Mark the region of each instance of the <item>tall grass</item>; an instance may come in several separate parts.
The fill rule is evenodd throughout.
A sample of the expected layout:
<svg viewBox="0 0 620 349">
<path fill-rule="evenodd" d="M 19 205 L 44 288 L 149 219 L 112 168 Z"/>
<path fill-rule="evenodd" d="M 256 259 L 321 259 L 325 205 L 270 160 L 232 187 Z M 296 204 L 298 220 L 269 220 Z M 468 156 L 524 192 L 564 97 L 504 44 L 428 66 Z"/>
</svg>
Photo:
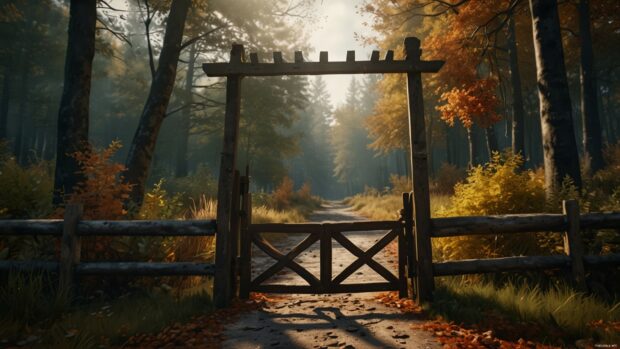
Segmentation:
<svg viewBox="0 0 620 349">
<path fill-rule="evenodd" d="M 252 206 L 252 223 L 290 223 L 303 222 L 305 218 L 304 214 L 300 211 L 295 209 L 279 210 L 269 207 L 266 205 Z M 204 195 L 196 206 L 195 202 L 190 209 L 192 219 L 215 219 L 217 210 L 217 200 L 207 199 Z"/>
<path fill-rule="evenodd" d="M 430 311 L 454 322 L 487 325 L 492 328 L 497 325 L 495 317 L 489 317 L 489 314 L 498 314 L 516 324 L 525 324 L 539 328 L 541 335 L 560 333 L 567 339 L 591 338 L 611 343 L 620 342 L 620 332 L 606 331 L 600 327 L 593 326 L 592 322 L 601 320 L 605 323 L 620 322 L 620 302 L 605 302 L 593 296 L 577 292 L 562 283 L 545 289 L 535 285 L 509 282 L 499 286 L 489 282 L 473 282 L 463 278 L 453 277 L 440 280 Z M 522 333 L 514 333 L 515 338 L 524 337 Z"/>
<path fill-rule="evenodd" d="M 178 321 L 182 321 L 194 316 L 206 313 L 213 309 L 210 295 L 207 291 L 211 285 L 210 281 L 199 287 L 171 293 L 163 290 L 123 296 L 111 301 L 93 301 L 87 304 L 70 305 L 68 296 L 56 294 L 52 277 L 46 274 L 10 272 L 7 284 L 0 286 L 0 345 L 12 343 L 44 348 L 96 348 L 103 344 L 121 345 L 129 336 L 138 333 L 152 332 Z"/>
</svg>

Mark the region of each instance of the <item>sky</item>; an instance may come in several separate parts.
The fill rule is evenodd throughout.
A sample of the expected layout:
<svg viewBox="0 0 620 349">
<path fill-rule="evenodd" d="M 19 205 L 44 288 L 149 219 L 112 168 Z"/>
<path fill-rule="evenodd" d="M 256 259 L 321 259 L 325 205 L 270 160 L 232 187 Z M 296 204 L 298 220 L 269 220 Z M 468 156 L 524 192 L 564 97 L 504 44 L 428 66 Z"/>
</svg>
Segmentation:
<svg viewBox="0 0 620 349">
<path fill-rule="evenodd" d="M 361 4 L 363 0 L 325 0 L 315 2 L 317 22 L 309 25 L 307 30 L 310 35 L 310 43 L 315 51 L 307 58 L 312 61 L 318 61 L 319 51 L 328 51 L 330 61 L 345 61 L 347 50 L 356 50 L 356 60 L 368 60 L 373 47 L 364 47 L 359 41 L 355 40 L 355 33 L 364 35 L 369 32 L 369 28 L 363 25 L 364 19 L 357 11 L 356 6 Z M 326 75 L 324 79 L 330 92 L 332 105 L 337 106 L 345 101 L 347 88 L 351 79 L 351 75 Z"/>
</svg>

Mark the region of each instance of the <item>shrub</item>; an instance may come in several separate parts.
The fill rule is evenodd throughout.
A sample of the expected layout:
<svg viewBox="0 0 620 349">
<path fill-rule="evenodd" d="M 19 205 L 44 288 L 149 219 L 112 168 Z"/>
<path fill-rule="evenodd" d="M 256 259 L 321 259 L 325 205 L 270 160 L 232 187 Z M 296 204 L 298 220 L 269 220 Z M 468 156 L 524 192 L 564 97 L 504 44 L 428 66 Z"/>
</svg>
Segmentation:
<svg viewBox="0 0 620 349">
<path fill-rule="evenodd" d="M 410 192 L 411 190 L 411 180 L 410 178 L 406 176 L 402 176 L 395 174 L 391 174 L 390 177 L 391 189 L 393 194 L 400 195 L 404 192 Z"/>
<path fill-rule="evenodd" d="M 48 163 L 42 161 L 26 167 L 21 167 L 14 158 L 9 157 L 0 162 L 0 218 L 11 218 L 15 219 L 20 218 L 24 219 L 45 217 L 52 212 L 52 208 L 51 204 L 52 200 L 53 180 L 52 172 Z"/>
<path fill-rule="evenodd" d="M 66 197 L 65 203 L 80 203 L 84 205 L 84 212 L 83 217 L 86 219 L 92 219 L 113 220 L 122 218 L 128 213 L 124 210 L 123 203 L 128 198 L 131 190 L 131 186 L 123 181 L 122 173 L 126 168 L 122 165 L 111 161 L 112 156 L 122 147 L 121 142 L 114 141 L 106 148 L 98 151 L 89 146 L 82 152 L 77 152 L 71 155 L 76 159 L 81 169 L 80 173 L 84 176 L 85 180 L 81 182 L 74 188 L 74 192 Z"/>
<path fill-rule="evenodd" d="M 150 191 L 145 194 L 143 203 L 138 214 L 138 218 L 147 220 L 164 219 L 172 219 L 181 217 L 184 210 L 182 202 L 182 194 L 178 193 L 171 196 L 164 187 L 165 182 L 163 178 L 158 182 L 156 183 Z"/>
<path fill-rule="evenodd" d="M 447 194 L 452 195 L 454 192 L 454 188 L 456 184 L 460 182 L 464 179 L 466 175 L 466 171 L 451 164 L 443 163 L 438 170 L 436 176 L 432 180 L 430 184 L 430 188 L 432 192 L 440 194 Z"/>
<path fill-rule="evenodd" d="M 273 192 L 271 196 L 271 206 L 279 210 L 290 207 L 293 195 L 294 195 L 294 183 L 290 177 L 286 176 L 282 180 Z"/>
<path fill-rule="evenodd" d="M 523 161 L 520 155 L 494 153 L 491 162 L 483 166 L 477 166 L 470 170 L 468 176 L 464 182 L 456 184 L 455 191 L 448 208 L 444 207 L 438 211 L 439 216 L 462 216 L 508 214 L 542 212 L 545 206 L 545 200 L 544 179 L 531 171 L 518 171 Z M 454 259 L 495 257 L 505 255 L 516 255 L 530 253 L 534 251 L 541 252 L 541 247 L 551 251 L 555 248 L 556 240 L 536 239 L 530 234 L 483 236 L 466 236 L 450 238 L 434 239 L 435 256 L 440 259 Z"/>
<path fill-rule="evenodd" d="M 211 198 L 215 198 L 217 194 L 217 184 L 216 180 L 208 167 L 204 165 L 199 165 L 196 170 L 187 177 L 177 178 L 169 178 L 163 186 L 169 193 L 174 193 L 180 195 L 183 203 L 188 203 L 192 200 L 199 200 L 204 196 Z"/>
</svg>

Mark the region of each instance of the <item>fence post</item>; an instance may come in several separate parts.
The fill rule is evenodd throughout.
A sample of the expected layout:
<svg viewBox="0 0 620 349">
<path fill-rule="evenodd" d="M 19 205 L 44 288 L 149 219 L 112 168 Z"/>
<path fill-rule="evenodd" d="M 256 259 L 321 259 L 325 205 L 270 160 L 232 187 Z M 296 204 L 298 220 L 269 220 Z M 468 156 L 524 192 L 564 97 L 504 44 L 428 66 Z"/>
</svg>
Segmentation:
<svg viewBox="0 0 620 349">
<path fill-rule="evenodd" d="M 416 272 L 416 259 L 415 244 L 413 232 L 413 220 L 412 193 L 402 193 L 403 205 L 403 214 L 405 234 L 407 265 L 407 276 L 410 278 L 411 282 L 413 296 L 417 295 Z"/>
<path fill-rule="evenodd" d="M 580 234 L 580 212 L 579 203 L 575 200 L 565 200 L 562 202 L 563 206 L 563 212 L 566 217 L 567 229 L 563 236 L 564 244 L 564 253 L 569 256 L 571 261 L 572 280 L 576 288 L 582 291 L 586 291 L 587 289 L 585 278 L 585 270 L 583 260 L 583 246 Z"/>
<path fill-rule="evenodd" d="M 398 267 L 399 289 L 399 297 L 404 298 L 408 296 L 408 291 L 406 269 L 407 264 L 408 260 L 408 256 L 407 241 L 405 237 L 406 231 L 406 218 L 405 207 L 401 212 L 399 220 L 402 225 L 399 229 L 398 240 Z M 403 199 L 406 197 L 403 195 Z"/>
<path fill-rule="evenodd" d="M 407 73 L 407 86 L 411 165 L 413 197 L 413 213 L 415 221 L 415 232 L 417 267 L 416 273 L 417 277 L 417 292 L 416 297 L 419 302 L 427 302 L 432 300 L 432 293 L 434 289 L 434 283 L 432 259 L 431 232 L 430 201 L 428 170 L 428 160 L 426 140 L 426 135 L 421 74 L 419 71 Z M 421 52 L 420 45 L 420 40 L 414 37 L 409 37 L 404 40 L 406 60 L 414 64 L 420 61 Z"/>
<path fill-rule="evenodd" d="M 62 235 L 61 240 L 60 260 L 59 269 L 59 294 L 71 295 L 75 288 L 74 284 L 75 280 L 74 269 L 76 264 L 80 263 L 81 245 L 80 238 L 77 234 L 77 226 L 83 212 L 83 208 L 82 204 L 68 204 L 65 209 Z"/>
</svg>

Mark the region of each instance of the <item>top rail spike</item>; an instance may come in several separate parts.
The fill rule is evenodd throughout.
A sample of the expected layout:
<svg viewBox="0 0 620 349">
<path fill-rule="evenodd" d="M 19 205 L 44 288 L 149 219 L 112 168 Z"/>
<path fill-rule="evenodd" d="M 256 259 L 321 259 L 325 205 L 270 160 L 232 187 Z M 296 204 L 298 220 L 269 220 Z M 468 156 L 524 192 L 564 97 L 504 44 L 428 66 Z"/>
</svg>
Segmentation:
<svg viewBox="0 0 620 349">
<path fill-rule="evenodd" d="M 302 63 L 304 60 L 302 51 L 295 51 L 294 55 L 295 61 L 295 63 Z"/>
<path fill-rule="evenodd" d="M 393 61 L 394 55 L 394 54 L 393 50 L 388 50 L 386 53 L 385 57 L 385 61 Z"/>
<path fill-rule="evenodd" d="M 354 62 L 355 60 L 355 51 L 347 51 L 346 60 L 348 62 Z"/>
<path fill-rule="evenodd" d="M 378 61 L 379 59 L 379 53 L 380 55 L 379 51 L 375 50 L 373 50 L 371 54 L 371 56 L 370 60 L 374 62 Z"/>
<path fill-rule="evenodd" d="M 255 52 L 251 53 L 250 54 L 250 60 L 251 64 L 255 64 L 259 63 L 258 54 Z"/>
<path fill-rule="evenodd" d="M 279 64 L 283 63 L 282 53 L 278 51 L 274 52 L 273 53 L 273 57 L 274 63 Z"/>
<path fill-rule="evenodd" d="M 328 62 L 328 52 L 326 51 L 321 51 L 320 54 L 320 62 L 324 63 Z"/>
</svg>

